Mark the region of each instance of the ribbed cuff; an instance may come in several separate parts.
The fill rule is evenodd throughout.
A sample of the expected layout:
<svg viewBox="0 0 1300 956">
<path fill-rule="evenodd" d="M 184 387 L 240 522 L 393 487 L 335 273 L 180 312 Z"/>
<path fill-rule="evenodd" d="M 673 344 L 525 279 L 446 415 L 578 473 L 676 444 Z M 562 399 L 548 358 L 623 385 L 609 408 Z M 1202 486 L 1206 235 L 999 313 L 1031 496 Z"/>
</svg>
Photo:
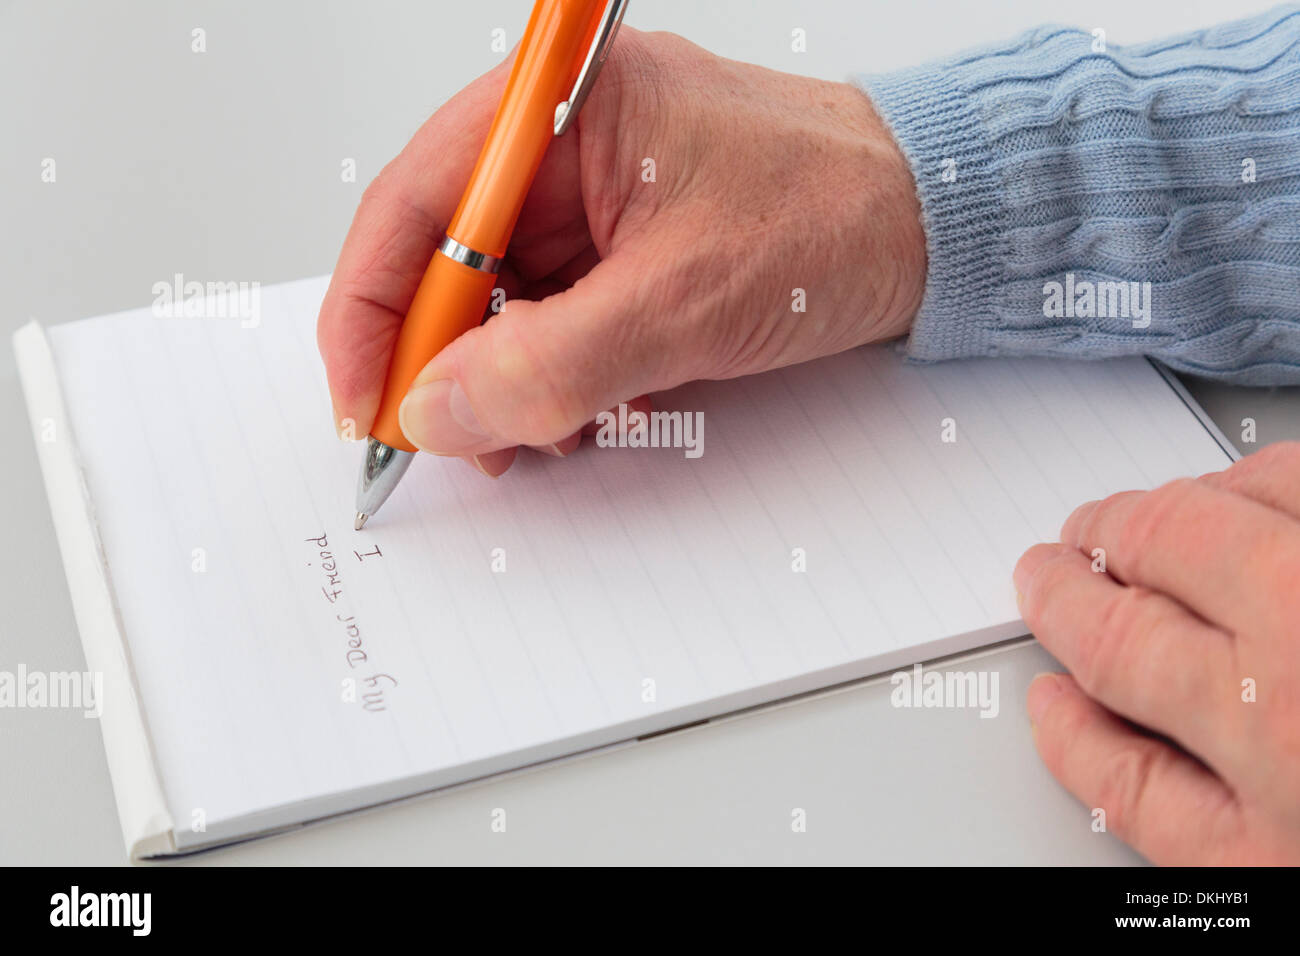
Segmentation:
<svg viewBox="0 0 1300 956">
<path fill-rule="evenodd" d="M 910 357 L 925 361 L 995 354 L 997 350 L 991 333 L 998 320 L 993 310 L 995 296 L 1003 284 L 1004 242 L 1008 227 L 999 178 L 984 125 L 969 98 L 942 66 L 932 65 L 885 74 L 857 76 L 855 81 L 871 98 L 908 159 L 917 184 L 927 242 L 928 272 L 922 306 L 911 331 L 907 350 Z"/>
<path fill-rule="evenodd" d="M 1300 381 L 1300 240 L 1291 225 L 1300 195 L 1300 168 L 1295 149 L 1300 126 L 1300 8 L 1289 4 L 1251 18 L 1134 46 L 1108 45 L 1101 33 L 1050 25 L 939 62 L 883 75 L 856 77 L 905 152 L 917 184 L 929 255 L 925 294 L 906 349 L 913 359 L 927 361 L 998 354 L 1099 359 L 1144 353 L 1191 374 L 1259 384 Z"/>
</svg>

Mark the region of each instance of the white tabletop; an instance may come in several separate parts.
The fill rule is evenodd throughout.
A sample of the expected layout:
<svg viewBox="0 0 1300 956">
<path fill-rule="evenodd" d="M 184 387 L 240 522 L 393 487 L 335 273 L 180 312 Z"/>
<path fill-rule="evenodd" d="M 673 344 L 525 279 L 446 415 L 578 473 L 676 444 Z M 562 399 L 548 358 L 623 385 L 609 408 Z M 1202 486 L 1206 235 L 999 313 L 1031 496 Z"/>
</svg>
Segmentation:
<svg viewBox="0 0 1300 956">
<path fill-rule="evenodd" d="M 522 1 L 464 4 L 297 0 L 266 5 L 136 0 L 129 6 L 21 0 L 0 6 L 0 130 L 0 273 L 6 333 L 33 317 L 50 324 L 146 304 L 154 282 L 176 274 L 273 282 L 329 272 L 362 189 L 435 107 L 502 57 L 491 48 L 494 27 L 516 42 L 531 4 Z M 890 706 L 888 684 L 877 682 L 436 795 L 196 858 L 195 863 L 934 863 L 1131 863 L 1139 858 L 1108 835 L 1091 833 L 1089 813 L 1055 784 L 1034 754 L 1022 701 L 1030 678 L 1054 663 L 1036 644 L 994 653 L 964 667 L 998 671 L 1001 713 L 984 720 L 973 710 L 903 710 Z M 1265 9 L 1260 0 L 1031 0 L 868 2 L 657 0 L 632 3 L 626 22 L 640 29 L 669 29 L 727 57 L 832 79 L 908 65 L 1050 21 L 1105 28 L 1110 42 L 1136 42 Z M 118 864 L 125 861 L 98 725 L 76 711 L 0 709 L 0 863 Z M 0 670 L 81 671 L 84 663 L 11 353 L 0 347 L 0 446 L 6 449 L 0 492 L 11 505 L 0 555 Z M 1245 390 L 1188 383 L 1230 439 L 1239 438 L 1244 416 L 1256 419 L 1259 443 L 1300 437 L 1300 389 Z M 807 32 L 807 53 L 791 51 L 791 32 Z M 357 183 L 341 181 L 341 163 L 356 160 Z M 191 51 L 194 29 L 205 30 L 206 53 Z M 56 181 L 42 182 L 42 163 L 55 159 Z M 504 834 L 491 827 L 496 808 L 507 810 Z M 796 808 L 807 814 L 805 833 L 790 826 Z"/>
</svg>

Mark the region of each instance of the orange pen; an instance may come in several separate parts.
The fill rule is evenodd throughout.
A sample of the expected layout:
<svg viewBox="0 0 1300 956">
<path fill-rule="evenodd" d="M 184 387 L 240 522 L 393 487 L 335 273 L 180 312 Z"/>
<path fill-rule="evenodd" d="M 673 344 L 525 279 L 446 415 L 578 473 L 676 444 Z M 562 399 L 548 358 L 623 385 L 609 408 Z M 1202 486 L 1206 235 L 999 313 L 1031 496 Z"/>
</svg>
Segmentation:
<svg viewBox="0 0 1300 956">
<path fill-rule="evenodd" d="M 461 201 L 420 283 L 396 341 L 376 419 L 372 426 L 358 483 L 355 527 L 358 531 L 390 495 L 417 451 L 406 439 L 398 423 L 398 409 L 417 374 L 443 347 L 482 322 L 515 223 L 552 137 L 564 134 L 589 93 L 621 22 L 628 0 L 537 0 L 532 11 L 498 109 Z"/>
</svg>

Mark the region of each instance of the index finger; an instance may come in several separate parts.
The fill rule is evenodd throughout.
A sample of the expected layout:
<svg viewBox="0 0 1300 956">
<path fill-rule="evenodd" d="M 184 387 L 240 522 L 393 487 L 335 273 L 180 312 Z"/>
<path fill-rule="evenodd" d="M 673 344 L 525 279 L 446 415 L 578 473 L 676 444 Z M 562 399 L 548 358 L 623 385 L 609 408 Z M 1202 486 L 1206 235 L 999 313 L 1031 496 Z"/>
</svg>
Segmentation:
<svg viewBox="0 0 1300 956">
<path fill-rule="evenodd" d="M 509 58 L 442 106 L 366 189 L 348 233 L 319 314 L 316 340 L 326 368 L 336 426 L 350 418 L 356 436 L 364 436 L 373 424 L 393 344 L 417 288 L 459 200 L 495 112 L 511 63 Z"/>
<path fill-rule="evenodd" d="M 1102 551 L 1106 570 L 1118 580 L 1169 594 L 1205 619 L 1240 637 L 1284 634 L 1294 626 L 1297 584 L 1300 580 L 1300 524 L 1258 502 L 1191 479 L 1181 479 L 1148 492 L 1125 493 L 1079 507 L 1062 528 L 1062 541 L 1094 557 Z"/>
</svg>

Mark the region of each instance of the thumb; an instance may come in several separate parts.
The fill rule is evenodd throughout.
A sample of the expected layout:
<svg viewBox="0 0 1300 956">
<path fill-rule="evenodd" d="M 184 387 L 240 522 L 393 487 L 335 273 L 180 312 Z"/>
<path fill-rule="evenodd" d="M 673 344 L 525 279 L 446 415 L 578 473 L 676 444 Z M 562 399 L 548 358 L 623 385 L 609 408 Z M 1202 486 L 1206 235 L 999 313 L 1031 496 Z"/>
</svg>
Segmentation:
<svg viewBox="0 0 1300 956">
<path fill-rule="evenodd" d="M 467 457 L 518 445 L 545 446 L 571 436 L 602 411 L 632 396 L 671 387 L 694 377 L 677 357 L 694 353 L 690 343 L 676 339 L 643 294 L 645 284 L 632 275 L 637 270 L 610 260 L 601 262 L 571 288 L 538 302 L 511 300 L 485 324 L 459 337 L 419 373 L 401 406 L 399 421 L 407 439 L 426 453 Z"/>
</svg>

